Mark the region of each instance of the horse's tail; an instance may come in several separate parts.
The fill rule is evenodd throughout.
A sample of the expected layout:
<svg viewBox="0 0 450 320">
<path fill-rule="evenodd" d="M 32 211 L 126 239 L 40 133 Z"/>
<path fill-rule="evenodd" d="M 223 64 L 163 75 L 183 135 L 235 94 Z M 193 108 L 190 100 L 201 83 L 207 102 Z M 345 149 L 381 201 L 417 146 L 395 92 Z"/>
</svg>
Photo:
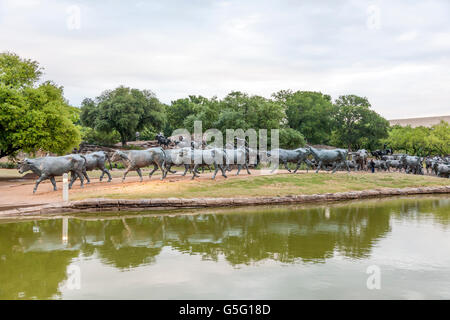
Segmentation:
<svg viewBox="0 0 450 320">
<path fill-rule="evenodd" d="M 79 154 L 82 159 L 83 157 L 84 161 L 84 166 L 86 166 L 87 162 L 87 160 L 85 156 L 81 154 Z"/>
</svg>

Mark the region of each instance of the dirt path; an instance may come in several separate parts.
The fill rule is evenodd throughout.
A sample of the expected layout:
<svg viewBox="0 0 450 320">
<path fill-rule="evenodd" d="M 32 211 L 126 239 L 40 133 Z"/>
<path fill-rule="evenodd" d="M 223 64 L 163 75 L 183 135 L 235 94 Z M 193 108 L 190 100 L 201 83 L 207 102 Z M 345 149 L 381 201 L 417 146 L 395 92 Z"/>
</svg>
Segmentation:
<svg viewBox="0 0 450 320">
<path fill-rule="evenodd" d="M 58 202 L 62 200 L 62 187 L 61 178 L 57 179 L 58 191 L 53 191 L 53 187 L 49 179 L 40 184 L 36 193 L 32 192 L 35 183 L 35 179 L 24 179 L 12 177 L 10 178 L 0 178 L 0 210 L 5 210 L 20 207 Z M 181 173 L 169 174 L 165 180 L 161 181 L 159 176 L 155 174 L 149 181 L 148 174 L 144 176 L 144 181 L 140 182 L 138 176 L 128 176 L 124 182 L 118 177 L 113 178 L 111 182 L 107 183 L 105 178 L 101 183 L 98 178 L 92 178 L 90 184 L 85 184 L 85 188 L 81 188 L 79 180 L 74 183 L 73 189 L 68 192 L 78 195 L 99 192 L 109 193 L 108 191 L 116 192 L 127 187 L 134 186 L 138 186 L 144 188 L 154 186 L 156 187 L 162 184 L 177 182 L 177 184 L 191 182 L 191 175 L 181 176 Z M 241 171 L 239 176 L 235 176 L 236 170 L 227 173 L 228 179 L 244 179 L 248 174 Z M 213 173 L 205 172 L 195 179 L 200 181 L 211 180 Z M 258 172 L 260 170 L 252 170 L 252 176 L 263 174 Z M 218 172 L 216 180 L 221 180 L 225 179 Z M 287 173 L 287 170 L 279 170 L 278 173 Z"/>
</svg>

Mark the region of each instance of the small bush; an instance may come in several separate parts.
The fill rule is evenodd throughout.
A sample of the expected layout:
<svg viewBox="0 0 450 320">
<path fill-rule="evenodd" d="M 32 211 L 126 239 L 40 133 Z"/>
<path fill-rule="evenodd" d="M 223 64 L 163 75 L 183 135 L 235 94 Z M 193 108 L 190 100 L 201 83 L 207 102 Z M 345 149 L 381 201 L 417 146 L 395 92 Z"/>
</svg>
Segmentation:
<svg viewBox="0 0 450 320">
<path fill-rule="evenodd" d="M 294 149 L 305 146 L 305 141 L 304 137 L 300 132 L 295 130 L 291 128 L 282 128 L 279 132 L 279 139 L 280 147 L 283 148 L 290 149 Z"/>
<path fill-rule="evenodd" d="M 112 163 L 113 169 L 122 169 L 126 168 L 124 164 L 121 162 L 114 162 L 116 163 Z M 109 164 L 107 166 L 109 169 Z"/>
<path fill-rule="evenodd" d="M 0 168 L 7 169 L 17 169 L 17 164 L 13 162 L 0 162 Z"/>
<path fill-rule="evenodd" d="M 82 136 L 82 140 L 87 143 L 89 144 L 93 144 L 106 146 L 110 146 L 120 141 L 120 136 L 118 132 L 117 131 L 113 131 L 109 133 L 100 132 L 91 128 L 87 127 L 80 127 L 80 129 Z"/>
</svg>

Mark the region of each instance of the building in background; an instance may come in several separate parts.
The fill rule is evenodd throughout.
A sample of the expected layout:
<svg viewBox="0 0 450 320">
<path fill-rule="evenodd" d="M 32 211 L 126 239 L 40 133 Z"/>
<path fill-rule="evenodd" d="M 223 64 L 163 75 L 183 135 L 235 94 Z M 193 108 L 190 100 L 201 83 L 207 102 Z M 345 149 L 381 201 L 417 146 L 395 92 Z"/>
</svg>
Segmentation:
<svg viewBox="0 0 450 320">
<path fill-rule="evenodd" d="M 428 117 L 414 118 L 398 119 L 388 120 L 391 126 L 397 125 L 404 126 L 410 125 L 412 128 L 420 126 L 430 127 L 433 125 L 439 124 L 441 121 L 445 121 L 449 123 L 450 123 L 450 115 L 446 115 L 448 116 L 440 116 Z"/>
</svg>

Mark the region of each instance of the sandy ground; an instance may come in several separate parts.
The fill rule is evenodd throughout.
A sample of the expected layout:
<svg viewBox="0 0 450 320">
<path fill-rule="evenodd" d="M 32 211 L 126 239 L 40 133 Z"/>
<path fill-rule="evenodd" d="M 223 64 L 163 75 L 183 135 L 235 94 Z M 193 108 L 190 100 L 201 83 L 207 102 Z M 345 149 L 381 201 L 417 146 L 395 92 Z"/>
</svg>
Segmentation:
<svg viewBox="0 0 450 320">
<path fill-rule="evenodd" d="M 17 207 L 46 204 L 62 201 L 62 180 L 60 176 L 56 179 L 58 191 L 54 191 L 50 180 L 41 182 L 35 194 L 33 194 L 33 188 L 35 183 L 35 179 L 23 179 L 19 177 L 11 176 L 13 177 L 0 177 L 0 210 L 7 210 Z M 122 183 L 121 178 L 115 177 L 108 183 L 105 178 L 101 183 L 98 178 L 91 178 L 91 184 L 85 184 L 84 188 L 81 188 L 79 179 L 75 182 L 73 188 L 69 192 L 73 192 L 79 195 L 85 193 L 101 192 L 108 193 L 108 191 L 112 191 L 116 192 L 124 187 L 137 186 L 144 188 L 175 182 L 180 183 L 191 183 L 191 177 L 193 176 L 188 173 L 184 178 L 181 173 L 169 174 L 165 180 L 161 181 L 160 176 L 156 173 L 149 181 L 148 174 L 143 173 L 143 182 L 139 182 L 139 177 L 135 176 L 127 176 L 126 180 Z M 236 170 L 227 173 L 228 179 L 243 179 L 248 175 L 243 169 L 239 176 L 235 176 Z M 210 180 L 212 177 L 212 173 L 206 172 L 194 180 Z M 252 176 L 267 173 L 260 173 L 259 170 L 252 170 Z M 220 176 L 220 170 L 216 177 L 216 180 L 221 180 L 226 178 Z M 287 173 L 287 170 L 279 170 L 278 173 Z"/>
</svg>

